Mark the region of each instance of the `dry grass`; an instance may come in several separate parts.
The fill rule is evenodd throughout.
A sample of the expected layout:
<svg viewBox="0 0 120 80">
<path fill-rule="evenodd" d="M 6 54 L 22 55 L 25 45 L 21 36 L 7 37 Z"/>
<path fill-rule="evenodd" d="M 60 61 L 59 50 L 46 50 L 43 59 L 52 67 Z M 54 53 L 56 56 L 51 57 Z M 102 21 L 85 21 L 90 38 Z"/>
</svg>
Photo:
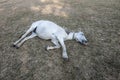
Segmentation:
<svg viewBox="0 0 120 80">
<path fill-rule="evenodd" d="M 0 80 L 120 80 L 120 26 L 119 28 L 120 22 L 120 1 L 118 0 L 0 0 L 0 56 Z M 69 41 L 65 42 L 67 47 L 69 58 L 69 62 L 64 62 L 61 56 L 61 51 L 60 49 L 52 50 L 48 52 L 44 50 L 44 46 L 47 45 L 51 45 L 53 44 L 48 41 L 43 40 L 36 38 L 32 39 L 24 43 L 24 44 L 20 49 L 16 49 L 11 47 L 11 44 L 19 38 L 19 36 L 23 34 L 28 28 L 27 26 L 31 25 L 31 23 L 35 21 L 41 19 L 45 19 L 53 21 L 62 26 L 66 26 L 68 29 L 76 31 L 81 30 L 85 33 L 89 41 L 89 46 L 85 47 L 79 44 L 74 41 Z"/>
</svg>

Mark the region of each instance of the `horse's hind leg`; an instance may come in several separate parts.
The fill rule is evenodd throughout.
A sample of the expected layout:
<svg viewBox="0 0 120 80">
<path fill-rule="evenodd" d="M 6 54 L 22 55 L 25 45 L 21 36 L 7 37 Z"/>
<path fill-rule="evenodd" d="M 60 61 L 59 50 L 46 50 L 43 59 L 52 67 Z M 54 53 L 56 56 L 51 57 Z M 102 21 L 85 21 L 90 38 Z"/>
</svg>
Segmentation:
<svg viewBox="0 0 120 80">
<path fill-rule="evenodd" d="M 18 47 L 16 45 L 23 39 L 31 32 L 35 29 L 32 25 L 26 32 L 23 36 L 22 34 L 22 37 L 14 43 L 13 44 L 14 47 Z"/>
<path fill-rule="evenodd" d="M 36 36 L 37 36 L 37 34 L 33 32 L 32 33 L 31 35 L 24 38 L 21 42 L 16 45 L 18 48 L 27 40 L 32 38 Z"/>
</svg>

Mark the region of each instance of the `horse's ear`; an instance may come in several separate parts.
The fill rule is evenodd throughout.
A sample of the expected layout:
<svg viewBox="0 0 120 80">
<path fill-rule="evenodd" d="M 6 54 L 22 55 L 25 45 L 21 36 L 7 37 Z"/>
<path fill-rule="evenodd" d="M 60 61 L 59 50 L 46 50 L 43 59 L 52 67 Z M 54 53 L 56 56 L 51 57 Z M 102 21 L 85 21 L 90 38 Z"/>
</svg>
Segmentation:
<svg viewBox="0 0 120 80">
<path fill-rule="evenodd" d="M 64 28 L 66 33 L 68 34 L 72 31 L 69 31 L 64 25 L 63 28 Z"/>
<path fill-rule="evenodd" d="M 71 31 L 70 31 L 67 29 L 65 29 L 65 30 L 68 35 Z"/>
<path fill-rule="evenodd" d="M 70 32 L 69 30 L 65 30 L 68 35 Z"/>
</svg>

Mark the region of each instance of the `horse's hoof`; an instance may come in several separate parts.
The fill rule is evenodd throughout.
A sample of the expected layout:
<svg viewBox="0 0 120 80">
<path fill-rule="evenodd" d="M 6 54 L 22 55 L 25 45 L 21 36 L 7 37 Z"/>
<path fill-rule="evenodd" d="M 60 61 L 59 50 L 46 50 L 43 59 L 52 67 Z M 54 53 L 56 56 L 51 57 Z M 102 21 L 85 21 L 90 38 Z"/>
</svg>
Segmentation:
<svg viewBox="0 0 120 80">
<path fill-rule="evenodd" d="M 48 48 L 47 50 L 48 46 L 45 46 L 45 50 L 48 51 Z"/>
<path fill-rule="evenodd" d="M 14 48 L 19 49 L 19 47 L 17 46 Z"/>
<path fill-rule="evenodd" d="M 69 59 L 67 58 L 63 58 L 64 61 L 69 61 Z"/>
<path fill-rule="evenodd" d="M 17 46 L 13 44 L 12 47 L 16 47 Z"/>
<path fill-rule="evenodd" d="M 62 56 L 64 61 L 68 61 L 68 57 L 67 53 L 63 53 L 63 55 Z"/>
<path fill-rule="evenodd" d="M 19 47 L 18 46 L 13 44 L 12 47 L 16 47 L 14 48 L 19 49 Z"/>
</svg>

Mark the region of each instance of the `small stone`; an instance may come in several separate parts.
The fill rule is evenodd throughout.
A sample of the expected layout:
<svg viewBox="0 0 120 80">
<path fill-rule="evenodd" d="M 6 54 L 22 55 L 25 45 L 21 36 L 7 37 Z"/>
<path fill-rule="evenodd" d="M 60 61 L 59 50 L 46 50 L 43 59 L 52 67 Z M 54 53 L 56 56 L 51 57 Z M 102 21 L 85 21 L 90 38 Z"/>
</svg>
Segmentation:
<svg viewBox="0 0 120 80">
<path fill-rule="evenodd" d="M 105 39 L 100 39 L 103 41 Z"/>
</svg>

